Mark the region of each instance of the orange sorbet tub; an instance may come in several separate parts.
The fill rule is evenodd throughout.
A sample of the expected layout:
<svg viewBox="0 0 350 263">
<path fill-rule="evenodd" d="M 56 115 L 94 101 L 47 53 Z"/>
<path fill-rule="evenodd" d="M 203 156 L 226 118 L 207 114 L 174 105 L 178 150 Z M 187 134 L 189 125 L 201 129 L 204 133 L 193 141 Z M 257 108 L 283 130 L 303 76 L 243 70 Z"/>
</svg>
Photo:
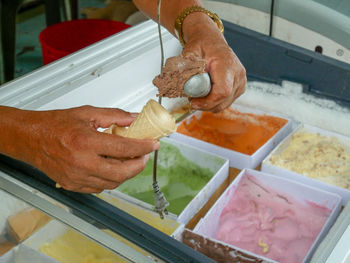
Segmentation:
<svg viewBox="0 0 350 263">
<path fill-rule="evenodd" d="M 293 125 L 291 119 L 273 114 L 267 114 L 262 111 L 238 105 L 235 105 L 217 114 L 209 112 L 197 112 L 180 123 L 175 134 L 170 136 L 173 138 L 228 158 L 230 161 L 230 166 L 240 169 L 247 168 L 255 168 L 270 152 L 278 143 L 291 133 Z"/>
</svg>

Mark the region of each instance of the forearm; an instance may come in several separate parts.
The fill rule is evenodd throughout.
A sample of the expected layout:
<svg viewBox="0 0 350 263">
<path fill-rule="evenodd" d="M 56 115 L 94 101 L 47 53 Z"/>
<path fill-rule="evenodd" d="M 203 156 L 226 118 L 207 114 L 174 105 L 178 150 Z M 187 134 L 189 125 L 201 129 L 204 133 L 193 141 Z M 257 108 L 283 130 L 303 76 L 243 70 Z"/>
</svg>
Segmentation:
<svg viewBox="0 0 350 263">
<path fill-rule="evenodd" d="M 37 141 L 35 138 L 35 133 L 33 133 L 34 126 L 32 124 L 33 119 L 33 115 L 30 111 L 26 111 L 15 108 L 10 107 L 0 106 L 0 153 L 4 154 L 23 161 L 28 162 L 30 161 L 28 157 L 32 155 L 28 153 L 32 150 L 29 148 L 34 148 Z"/>
<path fill-rule="evenodd" d="M 185 42 L 187 42 L 193 39 L 200 39 L 209 35 L 226 43 L 223 36 L 215 23 L 210 17 L 203 13 L 199 12 L 194 12 L 189 15 L 184 19 L 182 29 Z M 187 7 L 195 5 L 199 6 L 203 6 L 200 0 L 181 0 L 175 1 L 163 0 L 161 4 L 161 24 L 170 32 L 175 36 L 174 26 L 175 20 L 182 11 Z M 134 2 L 140 10 L 152 19 L 157 21 L 157 10 L 158 0 L 134 0 Z"/>
<path fill-rule="evenodd" d="M 179 0 L 175 1 L 163 0 L 161 3 L 161 24 L 166 28 L 174 35 L 174 24 L 175 20 L 180 13 L 187 7 L 195 5 L 202 6 L 201 1 L 197 0 Z M 136 6 L 145 14 L 153 20 L 157 21 L 157 12 L 158 0 L 133 0 Z"/>
</svg>

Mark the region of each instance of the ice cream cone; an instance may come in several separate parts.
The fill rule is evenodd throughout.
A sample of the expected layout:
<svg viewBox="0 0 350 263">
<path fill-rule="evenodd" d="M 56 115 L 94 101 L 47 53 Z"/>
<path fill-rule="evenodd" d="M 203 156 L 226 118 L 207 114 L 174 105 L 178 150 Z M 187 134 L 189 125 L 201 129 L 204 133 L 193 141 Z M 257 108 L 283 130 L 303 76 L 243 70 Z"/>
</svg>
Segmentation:
<svg viewBox="0 0 350 263">
<path fill-rule="evenodd" d="M 119 127 L 115 125 L 106 130 L 107 133 L 116 134 L 122 136 L 131 138 L 144 139 L 158 139 L 162 137 L 166 136 L 176 131 L 176 126 L 175 119 L 169 114 L 167 110 L 154 100 L 150 100 L 144 107 L 140 114 L 138 116 L 133 122 L 128 129 L 123 127 Z"/>
<path fill-rule="evenodd" d="M 112 124 L 109 128 L 104 131 L 105 133 L 114 134 L 118 134 L 118 135 L 126 137 L 126 135 L 127 129 L 125 127 L 121 127 L 114 124 Z"/>
</svg>

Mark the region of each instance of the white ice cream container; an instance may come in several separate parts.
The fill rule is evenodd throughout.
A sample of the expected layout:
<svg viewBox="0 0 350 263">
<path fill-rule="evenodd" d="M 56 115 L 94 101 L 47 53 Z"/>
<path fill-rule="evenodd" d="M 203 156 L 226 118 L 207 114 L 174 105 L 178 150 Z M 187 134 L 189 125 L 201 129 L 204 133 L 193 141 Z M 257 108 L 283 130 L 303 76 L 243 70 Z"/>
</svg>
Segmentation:
<svg viewBox="0 0 350 263">
<path fill-rule="evenodd" d="M 287 123 L 275 134 L 267 141 L 257 150 L 251 155 L 245 154 L 209 143 L 177 132 L 170 135 L 170 138 L 183 142 L 187 144 L 195 146 L 205 150 L 211 152 L 229 159 L 229 166 L 239 169 L 250 168 L 255 169 L 262 161 L 279 142 L 283 140 L 286 136 L 292 132 L 293 127 L 294 123 L 291 119 L 281 115 L 273 113 L 268 113 L 257 109 L 244 106 L 236 104 L 232 104 L 231 108 L 243 113 L 251 113 L 257 115 L 265 115 L 277 117 L 287 120 Z M 199 116 L 200 116 L 201 112 L 194 112 Z M 188 121 L 191 116 L 183 121 Z"/>
<path fill-rule="evenodd" d="M 261 171 L 264 172 L 280 176 L 288 179 L 295 180 L 302 183 L 322 189 L 331 192 L 339 194 L 343 199 L 342 205 L 345 205 L 350 199 L 350 190 L 326 183 L 318 180 L 281 167 L 275 165 L 271 163 L 271 156 L 279 155 L 288 147 L 291 141 L 294 134 L 298 132 L 304 132 L 317 133 L 329 137 L 334 137 L 338 139 L 340 143 L 344 145 L 345 148 L 350 149 L 350 138 L 340 134 L 322 129 L 317 127 L 305 124 L 300 125 L 290 134 L 263 160 L 262 164 Z"/>
<path fill-rule="evenodd" d="M 244 169 L 230 185 L 208 212 L 205 217 L 201 219 L 194 229 L 194 232 L 235 248 L 236 247 L 214 239 L 219 227 L 219 219 L 222 212 L 234 194 L 241 179 L 247 175 L 254 177 L 268 187 L 277 191 L 277 192 L 284 193 L 289 196 L 293 196 L 294 199 L 303 203 L 306 201 L 314 203 L 317 205 L 325 206 L 331 210 L 331 212 L 323 227 L 316 238 L 304 259 L 303 262 L 308 262 L 317 246 L 322 240 L 337 217 L 341 208 L 341 198 L 339 195 L 332 193 L 310 186 L 291 180 L 286 179 L 281 177 L 249 169 Z"/>
<path fill-rule="evenodd" d="M 229 161 L 225 158 L 204 150 L 200 148 L 188 145 L 184 143 L 174 140 L 170 138 L 163 138 L 162 141 L 170 144 L 175 147 L 179 149 L 180 152 L 185 158 L 201 167 L 210 169 L 210 171 L 214 174 L 208 182 L 187 205 L 177 217 L 177 221 L 183 224 L 187 224 L 193 217 L 207 202 L 220 185 L 225 181 L 229 174 Z M 152 205 L 146 203 L 141 200 L 136 199 L 130 196 L 129 201 L 141 206 L 152 209 Z M 150 178 L 150 185 L 152 182 L 152 178 Z M 118 191 L 119 193 L 118 189 L 111 191 Z"/>
</svg>

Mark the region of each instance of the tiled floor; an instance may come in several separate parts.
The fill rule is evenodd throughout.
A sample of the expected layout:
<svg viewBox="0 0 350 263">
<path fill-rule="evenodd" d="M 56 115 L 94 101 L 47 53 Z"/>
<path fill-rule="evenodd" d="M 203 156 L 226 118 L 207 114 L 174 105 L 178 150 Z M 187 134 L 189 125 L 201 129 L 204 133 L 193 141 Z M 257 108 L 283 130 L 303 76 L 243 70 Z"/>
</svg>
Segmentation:
<svg viewBox="0 0 350 263">
<path fill-rule="evenodd" d="M 17 32 L 16 57 L 15 78 L 19 77 L 36 69 L 43 65 L 42 59 L 41 48 L 38 37 L 41 31 L 46 27 L 44 11 L 44 7 L 37 7 L 36 10 L 30 10 L 20 14 L 18 18 Z M 102 7 L 106 5 L 105 0 L 79 0 L 79 8 L 82 8 L 90 6 L 97 7 Z"/>
</svg>

